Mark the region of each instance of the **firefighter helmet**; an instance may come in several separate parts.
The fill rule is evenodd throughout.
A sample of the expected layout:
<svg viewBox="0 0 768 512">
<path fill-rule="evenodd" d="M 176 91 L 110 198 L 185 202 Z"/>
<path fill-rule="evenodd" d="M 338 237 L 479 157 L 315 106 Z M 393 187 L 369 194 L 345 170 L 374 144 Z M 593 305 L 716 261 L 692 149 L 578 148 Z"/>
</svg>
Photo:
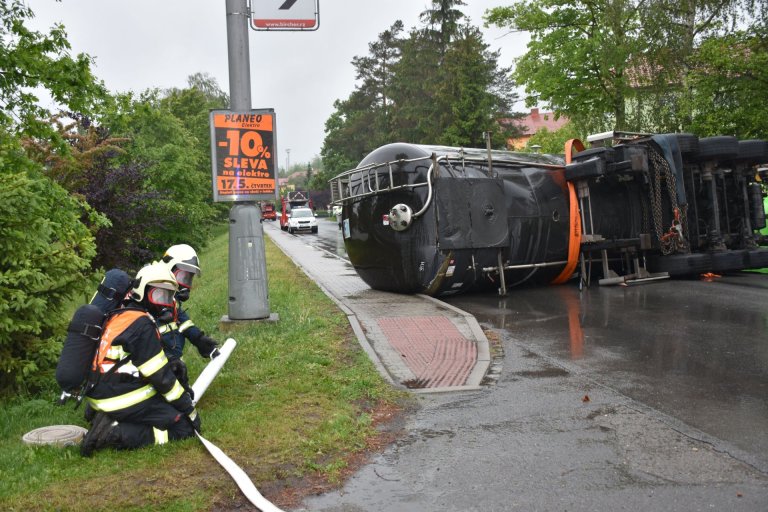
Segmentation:
<svg viewBox="0 0 768 512">
<path fill-rule="evenodd" d="M 197 254 L 193 248 L 186 244 L 179 244 L 169 247 L 163 256 L 162 261 L 166 263 L 172 272 L 178 269 L 184 270 L 196 275 L 201 275 L 201 270 Z"/>
<path fill-rule="evenodd" d="M 196 252 L 191 246 L 184 244 L 179 244 L 170 247 L 163 256 L 162 260 L 173 274 L 179 286 L 179 290 L 176 296 L 177 299 L 183 302 L 189 299 L 193 279 L 195 275 L 200 275 L 201 271 L 198 258 Z"/>
<path fill-rule="evenodd" d="M 156 262 L 143 267 L 136 275 L 134 285 L 130 293 L 131 300 L 149 305 L 149 304 L 162 305 L 168 307 L 173 306 L 173 296 L 178 289 L 178 283 L 166 264 Z M 170 292 L 170 301 L 166 295 L 162 291 Z"/>
</svg>

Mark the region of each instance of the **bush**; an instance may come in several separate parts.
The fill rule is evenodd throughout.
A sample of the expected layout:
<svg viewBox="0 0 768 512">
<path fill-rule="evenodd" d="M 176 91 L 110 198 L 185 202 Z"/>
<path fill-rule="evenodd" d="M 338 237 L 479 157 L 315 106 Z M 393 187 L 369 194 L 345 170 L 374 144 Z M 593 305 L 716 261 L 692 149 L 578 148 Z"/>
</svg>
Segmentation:
<svg viewBox="0 0 768 512">
<path fill-rule="evenodd" d="M 90 271 L 90 261 L 96 253 L 92 235 L 80 219 L 82 215 L 92 213 L 86 206 L 72 197 L 62 188 L 41 175 L 35 164 L 28 160 L 19 146 L 4 133 L 0 131 L 0 390 L 6 391 L 12 388 L 36 389 L 46 382 L 59 354 L 67 319 L 64 311 L 75 293 L 82 290 Z"/>
</svg>

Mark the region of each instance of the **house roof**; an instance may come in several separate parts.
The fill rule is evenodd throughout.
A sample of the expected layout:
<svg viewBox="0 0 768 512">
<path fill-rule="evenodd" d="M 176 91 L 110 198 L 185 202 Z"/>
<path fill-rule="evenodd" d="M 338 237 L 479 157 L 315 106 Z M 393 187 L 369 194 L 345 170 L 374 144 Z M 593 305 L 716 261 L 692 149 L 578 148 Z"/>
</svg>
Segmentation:
<svg viewBox="0 0 768 512">
<path fill-rule="evenodd" d="M 555 113 L 551 112 L 540 112 L 538 108 L 532 108 L 530 113 L 524 117 L 512 120 L 512 124 L 516 126 L 521 127 L 524 131 L 523 135 L 533 135 L 543 128 L 545 128 L 550 132 L 559 129 L 567 123 L 569 119 L 563 116 L 556 119 Z"/>
</svg>

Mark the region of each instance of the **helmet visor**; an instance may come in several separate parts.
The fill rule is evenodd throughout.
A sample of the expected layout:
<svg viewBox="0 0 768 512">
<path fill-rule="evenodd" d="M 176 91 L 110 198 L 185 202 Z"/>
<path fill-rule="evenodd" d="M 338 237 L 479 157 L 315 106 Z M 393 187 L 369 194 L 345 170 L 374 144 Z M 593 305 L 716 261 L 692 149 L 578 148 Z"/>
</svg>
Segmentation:
<svg viewBox="0 0 768 512">
<path fill-rule="evenodd" d="M 179 286 L 185 288 L 191 288 L 194 275 L 194 273 L 183 269 L 178 268 L 174 271 L 174 275 Z"/>
<path fill-rule="evenodd" d="M 148 299 L 151 304 L 164 307 L 172 307 L 174 304 L 174 291 L 169 289 L 150 286 L 148 289 Z"/>
</svg>

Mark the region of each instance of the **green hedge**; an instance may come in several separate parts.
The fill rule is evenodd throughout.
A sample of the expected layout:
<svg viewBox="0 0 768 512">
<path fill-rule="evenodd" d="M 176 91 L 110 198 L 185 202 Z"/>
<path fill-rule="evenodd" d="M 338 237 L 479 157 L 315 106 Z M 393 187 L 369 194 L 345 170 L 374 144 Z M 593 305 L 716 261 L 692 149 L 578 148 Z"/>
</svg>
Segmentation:
<svg viewBox="0 0 768 512">
<path fill-rule="evenodd" d="M 67 321 L 66 309 L 75 293 L 82 292 L 90 274 L 90 261 L 96 253 L 92 235 L 80 219 L 90 213 L 86 206 L 71 196 L 61 187 L 41 175 L 35 164 L 28 160 L 16 142 L 0 130 L 0 392 L 22 389 L 33 390 L 51 382 L 51 373 L 60 352 Z"/>
</svg>

